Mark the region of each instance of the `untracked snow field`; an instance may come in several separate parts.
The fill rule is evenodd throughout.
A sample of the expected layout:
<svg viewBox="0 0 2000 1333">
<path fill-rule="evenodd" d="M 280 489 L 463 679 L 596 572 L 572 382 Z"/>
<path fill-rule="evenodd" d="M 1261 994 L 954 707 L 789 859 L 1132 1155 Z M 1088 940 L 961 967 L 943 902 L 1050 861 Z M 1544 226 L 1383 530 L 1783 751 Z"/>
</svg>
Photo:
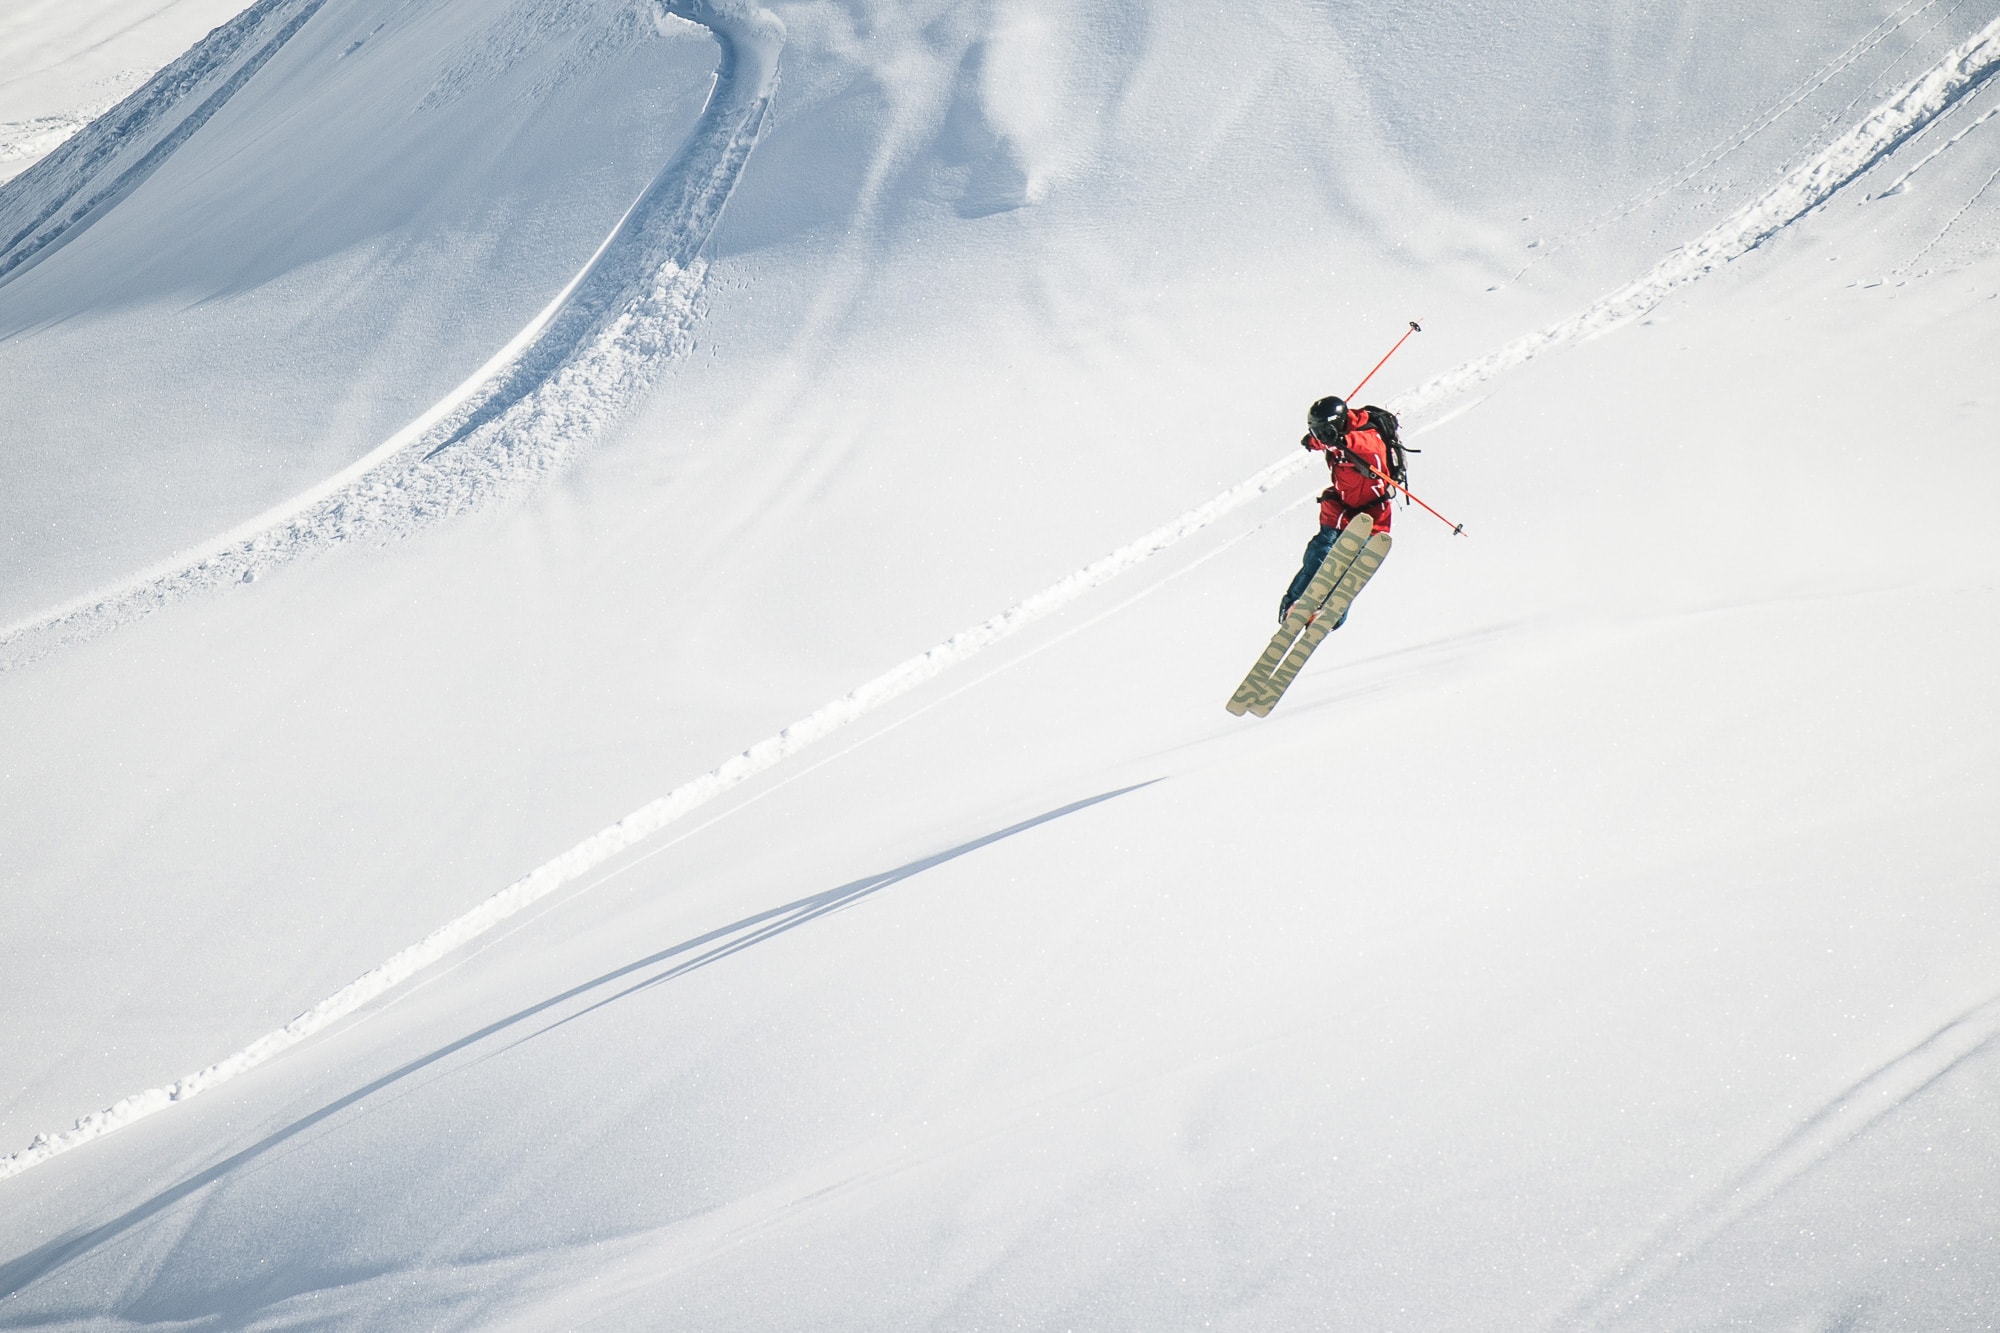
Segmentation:
<svg viewBox="0 0 2000 1333">
<path fill-rule="evenodd" d="M 681 1329 L 1976 1330 L 2000 1321 L 2000 540 L 2000 14 L 1955 0 L 1415 5 L 1054 0 L 21 0 L 0 15 L 0 1329 Z M 1268 720 L 1224 713 L 1313 527 L 1319 464 L 1295 446 L 1311 399 L 1348 391 L 1414 319 L 1424 324 L 1362 395 L 1403 413 L 1417 491 L 1466 530 L 1399 508 L 1393 557 Z"/>
</svg>

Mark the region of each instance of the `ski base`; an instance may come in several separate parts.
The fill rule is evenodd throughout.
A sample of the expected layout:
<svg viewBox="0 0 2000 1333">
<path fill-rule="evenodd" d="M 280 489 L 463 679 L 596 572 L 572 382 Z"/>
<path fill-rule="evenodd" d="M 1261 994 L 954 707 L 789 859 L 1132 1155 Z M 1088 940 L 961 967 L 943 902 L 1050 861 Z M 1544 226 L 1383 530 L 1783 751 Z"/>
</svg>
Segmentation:
<svg viewBox="0 0 2000 1333">
<path fill-rule="evenodd" d="M 1337 626 L 1357 595 L 1385 560 L 1391 545 L 1390 533 L 1373 535 L 1342 576 L 1336 588 L 1302 632 L 1279 665 L 1264 679 L 1262 693 L 1248 705 L 1248 711 L 1258 717 L 1268 716 L 1316 648 Z"/>
<path fill-rule="evenodd" d="M 1265 693 L 1268 677 L 1281 663 L 1327 599 L 1333 595 L 1342 577 L 1363 550 L 1372 532 L 1372 521 L 1367 514 L 1357 514 L 1328 551 L 1304 592 L 1291 606 L 1283 622 L 1228 703 L 1227 711 L 1240 717 Z"/>
</svg>

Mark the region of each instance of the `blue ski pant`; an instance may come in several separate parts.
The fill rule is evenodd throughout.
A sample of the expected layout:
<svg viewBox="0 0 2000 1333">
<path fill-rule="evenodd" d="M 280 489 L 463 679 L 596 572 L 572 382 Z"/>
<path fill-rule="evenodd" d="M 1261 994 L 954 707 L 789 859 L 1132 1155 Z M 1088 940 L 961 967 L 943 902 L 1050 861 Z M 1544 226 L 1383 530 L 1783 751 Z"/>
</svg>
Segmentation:
<svg viewBox="0 0 2000 1333">
<path fill-rule="evenodd" d="M 1322 526 L 1306 546 L 1301 568 L 1289 586 L 1283 600 L 1283 606 L 1288 607 L 1302 595 L 1322 562 L 1340 535 L 1341 529 L 1333 526 Z M 1345 610 L 1333 628 L 1338 629 L 1345 621 L 1347 614 Z"/>
</svg>

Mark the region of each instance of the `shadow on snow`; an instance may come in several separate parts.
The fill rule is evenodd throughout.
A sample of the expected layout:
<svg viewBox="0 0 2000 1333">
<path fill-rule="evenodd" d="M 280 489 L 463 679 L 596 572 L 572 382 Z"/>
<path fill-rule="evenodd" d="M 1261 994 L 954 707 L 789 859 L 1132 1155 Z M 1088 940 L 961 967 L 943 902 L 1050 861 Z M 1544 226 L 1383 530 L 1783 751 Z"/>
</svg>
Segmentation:
<svg viewBox="0 0 2000 1333">
<path fill-rule="evenodd" d="M 0 1299 L 14 1296 L 41 1279 L 129 1233 L 347 1109 L 467 1049 L 607 987 L 618 987 L 583 1007 L 519 1037 L 495 1054 L 532 1040 L 630 996 L 675 979 L 850 906 L 882 890 L 985 847 L 1161 781 L 1153 779 L 1078 800 L 910 863 L 775 907 L 640 958 L 513 1013 L 411 1061 L 312 1112 L 95 1228 L 50 1242 L 0 1266 Z M 236 1314 L 285 1298 L 276 1290 L 264 1290 Z M 283 1286 L 283 1276 L 273 1274 L 271 1286 Z"/>
</svg>

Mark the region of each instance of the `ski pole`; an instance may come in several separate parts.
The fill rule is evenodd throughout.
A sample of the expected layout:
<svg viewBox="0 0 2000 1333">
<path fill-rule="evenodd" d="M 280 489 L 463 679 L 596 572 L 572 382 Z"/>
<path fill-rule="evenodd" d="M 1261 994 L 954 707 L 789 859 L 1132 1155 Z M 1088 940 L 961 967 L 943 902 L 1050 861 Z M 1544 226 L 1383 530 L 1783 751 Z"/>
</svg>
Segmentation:
<svg viewBox="0 0 2000 1333">
<path fill-rule="evenodd" d="M 1452 535 L 1464 535 L 1464 524 L 1454 523 L 1426 502 L 1392 479 L 1385 477 L 1379 478 L 1403 493 L 1403 495 L 1452 528 Z M 1368 469 L 1372 474 L 1373 468 Z"/>
<path fill-rule="evenodd" d="M 1355 401 L 1362 389 L 1413 333 L 1422 332 L 1418 321 L 1409 321 L 1408 331 L 1404 333 L 1347 397 L 1349 402 Z"/>
<path fill-rule="evenodd" d="M 1464 535 L 1463 523 L 1454 523 L 1404 486 L 1378 472 L 1364 460 L 1344 447 L 1339 451 L 1347 460 L 1377 479 L 1401 492 L 1407 499 L 1417 504 L 1452 528 L 1454 535 Z M 1419 323 L 1413 319 L 1405 332 L 1348 396 L 1350 402 L 1357 398 L 1361 390 L 1412 334 L 1422 331 Z"/>
<path fill-rule="evenodd" d="M 1369 475 L 1400 492 L 1409 500 L 1415 503 L 1452 528 L 1454 535 L 1464 535 L 1464 524 L 1451 521 L 1403 485 L 1377 471 L 1364 458 L 1341 445 L 1339 451 L 1343 460 L 1357 467 Z"/>
</svg>

